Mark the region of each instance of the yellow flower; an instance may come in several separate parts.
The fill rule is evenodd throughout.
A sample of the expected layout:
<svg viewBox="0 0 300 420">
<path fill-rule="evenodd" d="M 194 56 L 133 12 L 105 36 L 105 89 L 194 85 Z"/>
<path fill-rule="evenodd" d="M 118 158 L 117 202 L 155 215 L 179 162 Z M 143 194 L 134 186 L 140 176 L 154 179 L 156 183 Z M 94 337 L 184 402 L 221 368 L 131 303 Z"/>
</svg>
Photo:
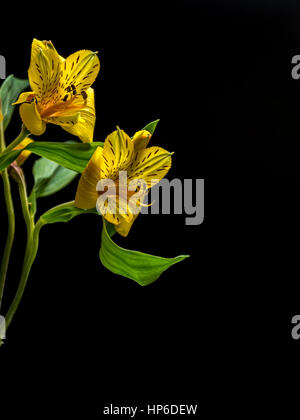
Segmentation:
<svg viewBox="0 0 300 420">
<path fill-rule="evenodd" d="M 28 150 L 24 150 L 24 151 L 20 153 L 16 160 L 17 165 L 20 166 L 26 161 L 32 152 Z M 25 138 L 22 142 L 17 145 L 13 150 L 17 150 L 24 149 L 28 144 L 33 142 L 34 141 L 29 138 Z"/>
<path fill-rule="evenodd" d="M 32 134 L 39 135 L 43 134 L 46 128 L 46 123 L 51 123 L 59 125 L 68 132 L 78 137 L 84 142 L 92 142 L 95 120 L 94 92 L 91 86 L 95 80 L 100 68 L 100 63 L 96 53 L 88 50 L 81 50 L 71 55 L 65 59 L 58 54 L 51 41 L 39 41 L 34 39 L 32 43 L 31 60 L 28 72 L 29 80 L 32 91 L 22 93 L 15 104 L 20 104 L 20 115 L 25 126 Z"/>
<path fill-rule="evenodd" d="M 75 205 L 82 209 L 89 209 L 97 207 L 107 221 L 114 224 L 117 232 L 123 236 L 127 235 L 142 206 L 142 201 L 148 190 L 165 176 L 171 167 L 171 153 L 159 147 L 154 147 L 146 148 L 152 134 L 145 131 L 136 133 L 132 139 L 123 131 L 118 129 L 109 135 L 105 140 L 103 149 L 98 147 L 91 158 L 80 179 L 75 199 Z M 114 181 L 116 188 L 109 188 L 103 191 L 97 191 L 97 185 L 100 180 L 106 181 L 110 180 Z M 109 200 L 105 201 L 98 205 L 97 201 L 104 192 L 109 196 Z M 121 181 L 120 174 L 123 170 L 127 172 L 126 182 Z M 132 203 L 131 199 L 137 192 L 139 196 L 137 201 Z M 140 185 L 139 180 L 143 181 L 144 187 Z M 130 186 L 132 184 L 137 188 L 133 190 Z"/>
</svg>

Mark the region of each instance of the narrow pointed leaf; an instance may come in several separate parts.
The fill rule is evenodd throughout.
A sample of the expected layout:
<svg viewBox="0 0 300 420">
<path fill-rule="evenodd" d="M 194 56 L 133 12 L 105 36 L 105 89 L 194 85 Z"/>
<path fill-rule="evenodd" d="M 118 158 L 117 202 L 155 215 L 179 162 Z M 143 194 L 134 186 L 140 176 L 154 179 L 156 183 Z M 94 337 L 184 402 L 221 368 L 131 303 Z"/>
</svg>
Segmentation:
<svg viewBox="0 0 300 420">
<path fill-rule="evenodd" d="M 95 150 L 98 146 L 103 147 L 103 142 L 83 143 L 77 143 L 71 144 L 59 142 L 34 142 L 29 144 L 26 148 L 27 149 L 38 155 L 46 158 L 53 161 L 66 168 L 80 173 L 84 170 L 87 164 Z"/>
<path fill-rule="evenodd" d="M 92 155 L 97 147 L 103 147 L 103 142 L 83 143 L 75 143 L 51 142 L 32 142 L 23 149 L 29 150 L 33 153 L 46 158 L 66 168 L 79 173 L 83 172 Z M 22 150 L 13 150 L 0 154 L 0 171 L 4 169 L 18 157 Z"/>
<path fill-rule="evenodd" d="M 160 120 L 158 119 L 156 120 L 152 122 L 151 122 L 144 127 L 143 130 L 147 130 L 149 132 L 153 135 L 154 132 L 158 123 Z"/>
<path fill-rule="evenodd" d="M 37 155 L 44 157 L 66 168 L 79 173 L 82 173 L 91 157 L 97 147 L 103 147 L 103 142 L 82 143 L 44 142 L 38 142 L 34 142 L 29 144 L 24 148 L 31 151 Z M 9 166 L 18 156 L 23 150 L 11 150 L 13 151 L 0 153 L 0 171 Z M 153 134 L 154 131 L 159 120 L 155 120 L 143 128 Z"/>
<path fill-rule="evenodd" d="M 40 218 L 44 224 L 50 224 L 60 222 L 67 222 L 79 215 L 86 214 L 98 214 L 96 209 L 87 210 L 83 210 L 75 207 L 74 202 L 70 202 L 63 205 L 60 205 L 49 210 L 40 217 Z"/>
<path fill-rule="evenodd" d="M 7 152 L 2 152 L 4 153 L 0 154 L 0 171 L 1 171 L 8 167 L 19 155 L 22 151 L 23 150 L 14 150 Z"/>
<path fill-rule="evenodd" d="M 102 241 L 99 255 L 102 264 L 112 272 L 133 280 L 142 286 L 149 285 L 159 278 L 162 273 L 170 267 L 188 257 L 188 255 L 183 255 L 172 258 L 165 258 L 151 255 L 136 251 L 128 250 L 120 247 L 111 240 L 112 232 L 108 233 L 107 226 L 107 222 L 103 219 Z"/>
</svg>

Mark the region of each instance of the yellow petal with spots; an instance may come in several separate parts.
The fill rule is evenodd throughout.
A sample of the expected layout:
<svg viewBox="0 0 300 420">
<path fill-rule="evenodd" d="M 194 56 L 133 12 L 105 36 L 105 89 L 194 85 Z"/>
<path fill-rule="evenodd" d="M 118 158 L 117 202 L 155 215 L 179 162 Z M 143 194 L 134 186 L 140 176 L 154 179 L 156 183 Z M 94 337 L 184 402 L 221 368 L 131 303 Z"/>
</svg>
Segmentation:
<svg viewBox="0 0 300 420">
<path fill-rule="evenodd" d="M 62 75 L 60 80 L 59 93 L 60 99 L 64 98 L 67 94 L 69 98 L 87 91 L 95 80 L 100 69 L 100 62 L 97 53 L 87 50 L 81 50 L 69 56 L 62 64 Z"/>
<path fill-rule="evenodd" d="M 55 91 L 58 87 L 61 71 L 61 66 L 62 60 L 55 49 L 51 41 L 41 41 L 34 39 L 32 43 L 31 58 L 30 66 L 28 72 L 29 80 L 31 88 L 40 102 L 46 103 L 53 99 Z"/>
<path fill-rule="evenodd" d="M 16 162 L 19 166 L 23 165 L 24 161 L 25 162 L 32 152 L 28 150 L 25 150 L 17 157 Z M 26 138 L 14 148 L 14 150 L 18 150 L 23 149 L 29 144 L 33 142 L 34 141 L 29 138 Z"/>
<path fill-rule="evenodd" d="M 141 208 L 139 204 L 135 205 L 128 202 L 128 198 L 125 198 L 122 194 L 118 189 L 120 186 L 118 183 L 115 190 L 116 194 L 110 194 L 108 189 L 105 196 L 103 195 L 98 198 L 97 205 L 97 209 L 100 214 L 109 222 L 115 225 L 116 230 L 123 236 L 127 236 L 128 233 L 134 221 L 140 212 Z"/>
<path fill-rule="evenodd" d="M 134 152 L 134 146 L 131 139 L 123 130 L 118 129 L 112 133 L 105 139 L 103 151 L 103 164 L 102 168 L 104 172 L 103 175 L 108 178 L 114 179 L 114 178 L 119 176 L 119 171 L 126 170 L 130 162 Z"/>
<path fill-rule="evenodd" d="M 78 112 L 76 112 L 71 115 L 66 115 L 68 116 L 63 115 L 55 116 L 42 119 L 47 123 L 50 123 L 58 125 L 61 125 L 63 128 L 68 127 L 73 127 L 78 122 L 80 117 L 80 113 Z"/>
<path fill-rule="evenodd" d="M 44 121 L 42 121 L 41 117 L 38 111 L 37 106 L 35 102 L 31 102 L 33 103 L 24 103 L 21 105 L 19 110 L 21 118 L 23 122 L 26 127 L 32 134 L 36 135 L 40 135 L 44 133 L 46 128 L 46 125 Z"/>
<path fill-rule="evenodd" d="M 24 92 L 20 94 L 17 100 L 17 101 L 12 104 L 13 105 L 21 104 L 27 102 L 31 102 L 32 100 L 35 96 L 34 92 Z"/>
<path fill-rule="evenodd" d="M 100 179 L 101 160 L 103 148 L 97 147 L 90 160 L 87 166 L 83 172 L 79 181 L 75 199 L 75 206 L 82 209 L 88 209 L 95 208 L 98 197 L 98 193 L 96 190 L 97 184 Z"/>
<path fill-rule="evenodd" d="M 132 141 L 134 145 L 134 148 L 136 151 L 141 150 L 146 148 L 152 136 L 151 133 L 146 130 L 141 130 L 137 132 L 133 135 Z"/>
<path fill-rule="evenodd" d="M 116 230 L 121 236 L 126 237 L 128 234 L 132 226 L 138 215 L 139 214 L 134 214 L 136 215 L 132 215 L 132 217 L 128 220 L 127 220 L 124 218 L 121 220 L 119 224 L 115 225 L 115 228 Z"/>
<path fill-rule="evenodd" d="M 130 224 L 132 220 L 133 215 L 128 208 L 127 201 L 120 199 L 116 194 L 115 196 L 111 196 L 106 200 L 102 199 L 97 201 L 97 209 L 100 214 L 102 214 L 105 219 L 109 222 L 115 225 L 116 227 L 121 224 Z"/>
<path fill-rule="evenodd" d="M 62 126 L 65 130 L 74 135 L 79 137 L 83 142 L 92 142 L 94 133 L 95 122 L 96 118 L 95 113 L 94 90 L 91 88 L 89 88 L 86 93 L 87 93 L 87 98 L 85 101 L 85 106 L 79 110 L 79 117 L 75 125 Z M 66 111 L 64 115 L 68 115 L 68 111 Z M 76 101 L 82 101 L 81 99 Z M 75 106 L 76 102 L 74 100 Z"/>
<path fill-rule="evenodd" d="M 3 119 L 3 115 L 1 111 L 0 112 L 0 124 L 2 122 L 4 118 Z"/>
<path fill-rule="evenodd" d="M 121 216 L 117 215 L 116 208 L 116 197 L 110 197 L 110 200 L 106 200 L 106 201 L 99 199 L 98 199 L 96 208 L 97 208 L 98 213 L 102 215 L 108 222 L 113 224 L 115 225 L 120 222 L 120 217 Z"/>
<path fill-rule="evenodd" d="M 173 154 L 159 147 L 151 147 L 137 152 L 128 171 L 128 180 L 139 179 L 143 179 L 147 183 L 147 187 L 149 188 L 154 185 L 162 179 L 167 173 L 171 167 L 171 155 Z"/>
</svg>

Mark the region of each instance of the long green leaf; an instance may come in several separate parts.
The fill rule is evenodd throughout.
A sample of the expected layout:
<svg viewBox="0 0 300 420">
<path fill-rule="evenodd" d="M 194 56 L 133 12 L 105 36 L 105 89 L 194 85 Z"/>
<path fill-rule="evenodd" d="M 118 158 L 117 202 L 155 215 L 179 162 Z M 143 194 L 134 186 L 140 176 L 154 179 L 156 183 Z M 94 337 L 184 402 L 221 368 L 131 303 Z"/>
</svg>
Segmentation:
<svg viewBox="0 0 300 420">
<path fill-rule="evenodd" d="M 118 274 L 133 280 L 142 286 L 149 285 L 159 278 L 162 273 L 170 267 L 188 257 L 188 255 L 183 255 L 172 258 L 165 258 L 151 255 L 136 251 L 128 250 L 120 247 L 113 242 L 111 238 L 112 234 L 112 229 L 108 234 L 107 223 L 103 218 L 102 242 L 99 255 L 101 261 L 104 266 L 114 273 Z"/>
<path fill-rule="evenodd" d="M 136 251 L 128 250 L 120 247 L 113 242 L 111 238 L 115 232 L 114 226 L 108 223 L 103 218 L 102 240 L 99 255 L 101 261 L 104 266 L 112 272 L 136 281 L 140 285 L 145 286 L 150 284 L 157 280 L 161 274 L 173 265 L 189 257 L 188 255 L 182 255 L 172 258 L 165 258 L 151 255 Z M 96 209 L 84 210 L 75 207 L 74 202 L 71 202 L 60 205 L 49 210 L 41 216 L 40 221 L 44 224 L 50 224 L 60 222 L 67 222 L 79 215 L 86 214 L 94 214 L 98 215 Z"/>
<path fill-rule="evenodd" d="M 0 171 L 4 170 L 6 168 L 18 157 L 21 152 L 21 150 L 14 150 L 7 152 L 2 152 L 4 153 L 0 154 Z"/>
<path fill-rule="evenodd" d="M 74 202 L 70 202 L 58 206 L 53 208 L 49 210 L 40 217 L 40 220 L 45 224 L 50 224 L 60 222 L 67 222 L 79 215 L 84 214 L 98 214 L 96 209 L 87 210 L 83 210 L 75 207 Z"/>
<path fill-rule="evenodd" d="M 51 160 L 68 169 L 81 173 L 85 168 L 92 155 L 97 147 L 103 147 L 103 142 L 84 143 L 80 143 L 68 144 L 57 142 L 34 142 L 29 144 L 26 148 L 27 150 L 31 150 L 33 153 Z"/>
<path fill-rule="evenodd" d="M 79 173 L 83 172 L 87 164 L 95 150 L 98 146 L 103 147 L 103 142 L 81 143 L 72 143 L 72 144 L 60 142 L 32 142 L 26 146 L 25 150 L 29 150 L 38 155 L 46 158 L 66 168 Z M 4 169 L 11 164 L 22 151 L 23 150 L 13 150 L 0 154 L 0 171 Z"/>
<path fill-rule="evenodd" d="M 25 80 L 17 78 L 10 74 L 6 79 L 1 86 L 0 91 L 0 96 L 2 103 L 2 111 L 4 119 L 3 125 L 5 131 L 12 117 L 14 110 L 14 106 L 11 104 L 16 101 L 20 93 L 29 86 L 28 80 Z"/>
<path fill-rule="evenodd" d="M 103 142 L 81 143 L 46 142 L 34 142 L 27 145 L 25 149 L 29 150 L 40 156 L 48 159 L 66 168 L 79 173 L 82 173 L 95 150 L 98 146 L 103 147 Z M 0 171 L 4 169 L 12 163 L 21 152 L 22 150 L 15 151 L 13 150 L 8 152 L 3 152 L 0 156 Z M 143 128 L 153 134 L 159 120 L 154 120 Z"/>
</svg>

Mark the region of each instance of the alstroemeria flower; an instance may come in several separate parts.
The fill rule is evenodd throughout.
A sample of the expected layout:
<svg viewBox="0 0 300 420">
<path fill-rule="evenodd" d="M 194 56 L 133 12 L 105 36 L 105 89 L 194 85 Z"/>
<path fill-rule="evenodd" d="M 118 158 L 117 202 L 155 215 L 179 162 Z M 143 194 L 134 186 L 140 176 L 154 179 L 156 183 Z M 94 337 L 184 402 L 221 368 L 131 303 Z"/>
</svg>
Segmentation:
<svg viewBox="0 0 300 420">
<path fill-rule="evenodd" d="M 25 151 L 22 151 L 18 157 L 17 156 L 16 162 L 18 166 L 22 166 L 23 164 L 28 158 L 31 154 L 32 152 L 28 150 L 23 150 Z M 23 149 L 29 144 L 33 142 L 34 141 L 29 138 L 25 138 L 22 142 L 17 145 L 13 150 L 18 150 Z"/>
<path fill-rule="evenodd" d="M 43 134 L 46 128 L 46 123 L 51 123 L 59 125 L 68 132 L 78 137 L 84 142 L 91 142 L 93 138 L 95 119 L 94 92 L 91 86 L 95 80 L 100 68 L 100 63 L 96 53 L 88 50 L 81 50 L 64 59 L 58 54 L 51 41 L 40 41 L 33 39 L 30 66 L 28 72 L 29 80 L 32 91 L 22 93 L 15 104 L 20 104 L 20 116 L 25 126 L 32 134 L 39 135 Z"/>
<path fill-rule="evenodd" d="M 91 158 L 80 178 L 74 204 L 81 209 L 89 209 L 97 207 L 107 221 L 114 224 L 117 232 L 123 236 L 127 235 L 142 206 L 142 201 L 148 190 L 165 176 L 171 167 L 171 153 L 159 147 L 154 147 L 146 148 L 152 134 L 145 131 L 138 132 L 132 139 L 123 131 L 118 129 L 112 133 L 106 138 L 103 148 L 98 147 Z M 98 205 L 98 200 L 102 193 L 97 190 L 97 186 L 100 180 L 106 181 L 110 180 L 114 182 L 116 187 L 111 190 L 110 201 Z M 141 188 L 140 198 L 136 203 L 134 209 L 130 199 L 140 188 L 139 183 L 140 179 L 144 183 L 146 189 Z M 126 184 L 120 181 L 120 172 L 127 171 Z M 128 186 L 133 183 L 138 188 L 134 190 Z M 110 193 L 109 188 L 105 192 L 109 195 Z"/>
</svg>

